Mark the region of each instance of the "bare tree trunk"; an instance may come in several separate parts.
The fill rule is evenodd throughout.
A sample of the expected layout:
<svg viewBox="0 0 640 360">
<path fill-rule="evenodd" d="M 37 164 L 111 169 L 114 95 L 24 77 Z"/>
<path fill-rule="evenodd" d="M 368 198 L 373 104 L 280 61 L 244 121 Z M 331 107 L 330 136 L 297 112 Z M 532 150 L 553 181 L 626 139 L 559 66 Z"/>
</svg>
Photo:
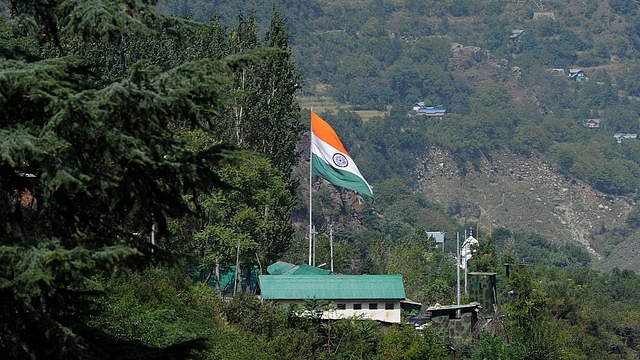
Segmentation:
<svg viewBox="0 0 640 360">
<path fill-rule="evenodd" d="M 237 145 L 242 145 L 243 141 L 241 133 L 242 120 L 243 114 L 243 107 L 241 106 L 235 109 L 235 125 L 236 137 Z M 241 90 L 244 91 L 246 78 L 246 71 L 244 68 L 242 71 L 241 88 Z"/>
<path fill-rule="evenodd" d="M 208 284 L 213 274 L 213 271 L 209 271 L 208 275 L 206 277 L 203 282 L 204 284 Z"/>
<path fill-rule="evenodd" d="M 237 266 L 236 273 L 237 271 L 236 278 L 236 284 L 235 291 L 237 292 L 241 292 L 242 290 L 242 269 L 240 265 L 238 263 Z"/>
<path fill-rule="evenodd" d="M 215 273 L 216 290 L 217 294 L 221 296 L 222 294 L 220 284 L 220 271 L 219 258 L 216 258 Z"/>
</svg>

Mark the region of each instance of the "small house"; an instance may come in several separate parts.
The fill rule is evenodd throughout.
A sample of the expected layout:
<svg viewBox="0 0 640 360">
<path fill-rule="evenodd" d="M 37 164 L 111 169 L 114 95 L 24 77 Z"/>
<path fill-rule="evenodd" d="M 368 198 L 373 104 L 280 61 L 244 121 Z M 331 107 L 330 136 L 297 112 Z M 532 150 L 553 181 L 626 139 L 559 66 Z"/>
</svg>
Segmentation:
<svg viewBox="0 0 640 360">
<path fill-rule="evenodd" d="M 514 29 L 513 28 L 512 33 L 509 38 L 512 40 L 514 40 L 518 38 L 524 34 L 525 34 L 525 30 L 523 29 Z"/>
<path fill-rule="evenodd" d="M 493 314 L 497 306 L 497 286 L 496 273 L 486 272 L 470 272 L 468 275 L 468 280 L 470 285 L 469 294 L 469 301 L 473 303 L 478 303 L 482 305 L 481 311 L 485 316 L 489 316 Z"/>
<path fill-rule="evenodd" d="M 555 20 L 555 16 L 554 12 L 534 12 L 533 15 L 533 20 L 546 19 L 548 19 Z"/>
<path fill-rule="evenodd" d="M 401 304 L 406 298 L 403 282 L 401 275 L 335 275 L 329 276 L 307 275 L 261 275 L 259 279 L 261 300 L 268 300 L 284 305 L 295 304 L 302 305 L 305 301 L 311 299 L 324 300 L 330 303 L 329 309 L 323 311 L 322 319 L 330 319 L 357 318 L 377 320 L 388 323 L 401 323 Z"/>
<path fill-rule="evenodd" d="M 599 119 L 587 119 L 583 124 L 583 126 L 588 128 L 590 129 L 599 128 L 599 125 L 601 120 Z"/>
<path fill-rule="evenodd" d="M 429 237 L 433 237 L 437 245 L 438 244 L 444 244 L 445 236 L 445 232 L 427 232 L 427 234 Z"/>
<path fill-rule="evenodd" d="M 569 69 L 569 78 L 574 81 L 578 82 L 587 81 L 589 80 L 589 78 L 583 70 L 579 69 Z"/>
<path fill-rule="evenodd" d="M 553 69 L 548 69 L 548 70 L 552 75 L 557 76 L 565 76 L 565 69 L 561 68 L 551 68 Z"/>
</svg>

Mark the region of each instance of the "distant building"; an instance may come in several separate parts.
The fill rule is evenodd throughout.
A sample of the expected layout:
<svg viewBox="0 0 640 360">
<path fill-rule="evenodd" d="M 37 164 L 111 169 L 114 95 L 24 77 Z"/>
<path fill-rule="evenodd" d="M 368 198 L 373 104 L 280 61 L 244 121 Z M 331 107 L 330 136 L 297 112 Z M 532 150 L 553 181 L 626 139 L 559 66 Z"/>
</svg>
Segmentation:
<svg viewBox="0 0 640 360">
<path fill-rule="evenodd" d="M 600 122 L 602 120 L 598 119 L 587 119 L 583 124 L 583 126 L 588 128 L 591 129 L 595 128 L 599 128 Z"/>
<path fill-rule="evenodd" d="M 413 105 L 412 115 L 419 115 L 431 117 L 443 117 L 448 109 L 441 107 L 427 106 L 422 102 L 418 102 Z"/>
<path fill-rule="evenodd" d="M 427 232 L 427 235 L 434 238 L 436 242 L 436 244 L 444 244 L 445 236 L 445 232 Z"/>
<path fill-rule="evenodd" d="M 271 275 L 332 275 L 333 273 L 328 270 L 312 266 L 306 264 L 296 265 L 281 261 L 279 261 L 273 264 L 272 264 L 267 267 L 267 272 Z"/>
<path fill-rule="evenodd" d="M 542 18 L 547 18 L 555 20 L 555 16 L 554 12 L 534 12 L 533 16 L 533 20 L 544 19 Z"/>
<path fill-rule="evenodd" d="M 514 40 L 518 38 L 524 34 L 525 34 L 526 31 L 523 29 L 514 29 L 513 28 L 512 33 L 509 38 L 512 40 Z"/>
<path fill-rule="evenodd" d="M 477 245 L 478 241 L 473 236 L 469 236 L 462 244 L 460 250 L 460 256 L 461 260 L 460 267 L 465 270 L 468 266 L 468 262 L 476 251 L 475 249 L 472 249 L 472 246 Z"/>
<path fill-rule="evenodd" d="M 242 266 L 240 269 L 240 274 L 236 274 L 236 266 L 220 266 L 218 270 L 219 276 L 219 284 L 214 271 L 207 269 L 201 270 L 196 268 L 192 268 L 191 275 L 193 279 L 198 279 L 215 289 L 219 289 L 222 296 L 232 296 L 235 290 L 255 293 L 257 288 L 258 280 L 258 275 L 260 271 L 258 266 Z M 241 283 L 237 283 L 239 277 L 241 279 Z"/>
<path fill-rule="evenodd" d="M 616 139 L 617 143 L 621 143 L 622 141 L 622 139 L 637 139 L 637 134 L 618 133 L 617 133 L 612 136 Z"/>
<path fill-rule="evenodd" d="M 579 69 L 569 69 L 569 78 L 577 82 L 587 81 L 590 79 L 589 78 L 583 70 Z"/>
<path fill-rule="evenodd" d="M 548 69 L 548 70 L 552 75 L 561 76 L 565 76 L 565 69 L 559 68 L 555 68 L 551 69 Z"/>
<path fill-rule="evenodd" d="M 495 311 L 497 307 L 497 287 L 496 273 L 486 272 L 470 272 L 468 275 L 468 280 L 470 288 L 469 291 L 469 301 L 473 303 L 479 303 L 481 306 L 481 312 L 486 316 L 491 316 Z"/>
</svg>

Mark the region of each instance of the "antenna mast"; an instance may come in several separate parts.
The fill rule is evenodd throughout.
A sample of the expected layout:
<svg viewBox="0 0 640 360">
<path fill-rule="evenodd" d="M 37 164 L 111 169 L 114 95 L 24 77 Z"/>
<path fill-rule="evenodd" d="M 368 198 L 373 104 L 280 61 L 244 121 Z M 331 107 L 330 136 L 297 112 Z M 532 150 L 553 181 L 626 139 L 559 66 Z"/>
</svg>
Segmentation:
<svg viewBox="0 0 640 360">
<path fill-rule="evenodd" d="M 538 8 L 539 10 L 543 10 L 543 7 L 542 0 L 531 0 Z M 528 0 L 517 0 L 516 8 L 517 7 L 519 7 L 524 4 Z"/>
</svg>

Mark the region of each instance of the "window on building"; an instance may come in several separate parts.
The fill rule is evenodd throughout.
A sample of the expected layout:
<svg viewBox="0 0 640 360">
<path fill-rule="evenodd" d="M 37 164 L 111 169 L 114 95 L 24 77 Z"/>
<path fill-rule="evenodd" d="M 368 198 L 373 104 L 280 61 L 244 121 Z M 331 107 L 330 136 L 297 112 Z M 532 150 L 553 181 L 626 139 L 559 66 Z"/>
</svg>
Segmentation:
<svg viewBox="0 0 640 360">
<path fill-rule="evenodd" d="M 354 304 L 353 305 L 353 310 L 360 310 L 362 309 L 362 305 L 360 303 L 356 303 Z"/>
<path fill-rule="evenodd" d="M 385 303 L 385 310 L 394 310 L 395 308 L 394 303 Z"/>
<path fill-rule="evenodd" d="M 346 304 L 342 303 L 338 303 L 337 305 L 337 309 L 340 310 L 346 310 Z"/>
<path fill-rule="evenodd" d="M 378 308 L 378 304 L 376 303 L 369 303 L 369 310 L 377 310 Z"/>
</svg>

